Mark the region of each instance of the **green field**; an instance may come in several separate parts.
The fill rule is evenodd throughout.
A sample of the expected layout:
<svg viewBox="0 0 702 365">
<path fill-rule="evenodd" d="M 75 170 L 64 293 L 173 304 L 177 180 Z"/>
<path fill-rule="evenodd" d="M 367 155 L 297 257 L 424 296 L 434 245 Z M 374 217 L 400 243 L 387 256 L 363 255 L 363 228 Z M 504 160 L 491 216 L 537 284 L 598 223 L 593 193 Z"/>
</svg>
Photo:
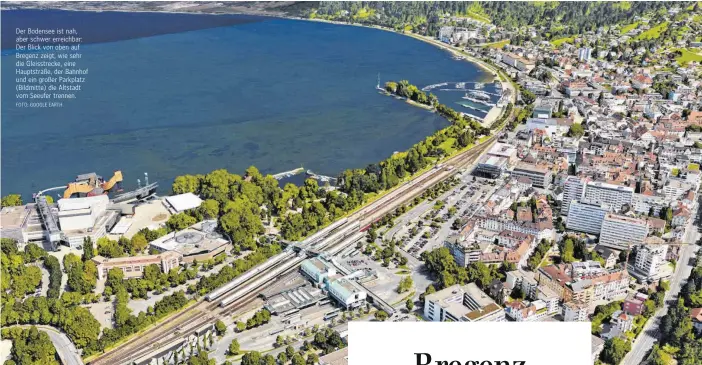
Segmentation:
<svg viewBox="0 0 702 365">
<path fill-rule="evenodd" d="M 491 43 L 487 43 L 482 46 L 484 47 L 488 47 L 492 48 L 501 49 L 506 45 L 510 43 L 510 39 L 506 39 L 501 41 Z"/>
<path fill-rule="evenodd" d="M 682 52 L 682 55 L 676 58 L 676 60 L 679 64 L 683 65 L 693 61 L 700 62 L 702 62 L 702 54 L 698 53 L 685 49 L 680 49 L 678 50 Z"/>
<path fill-rule="evenodd" d="M 640 34 L 636 37 L 637 40 L 656 39 L 658 39 L 663 32 L 668 28 L 669 24 L 669 22 L 664 22 Z"/>
<path fill-rule="evenodd" d="M 632 30 L 637 28 L 639 24 L 639 22 L 635 22 L 635 23 L 627 25 L 621 28 L 621 34 L 625 34 Z"/>
<path fill-rule="evenodd" d="M 575 39 L 575 38 L 573 35 L 572 37 L 568 37 L 556 39 L 551 41 L 551 43 L 554 47 L 558 47 L 564 43 L 569 43 L 573 44 Z"/>
<path fill-rule="evenodd" d="M 442 142 L 438 147 L 444 150 L 447 154 L 451 155 L 454 151 L 455 153 L 455 148 L 453 148 L 453 144 L 455 143 L 456 139 L 454 138 L 448 138 L 443 142 Z"/>
</svg>

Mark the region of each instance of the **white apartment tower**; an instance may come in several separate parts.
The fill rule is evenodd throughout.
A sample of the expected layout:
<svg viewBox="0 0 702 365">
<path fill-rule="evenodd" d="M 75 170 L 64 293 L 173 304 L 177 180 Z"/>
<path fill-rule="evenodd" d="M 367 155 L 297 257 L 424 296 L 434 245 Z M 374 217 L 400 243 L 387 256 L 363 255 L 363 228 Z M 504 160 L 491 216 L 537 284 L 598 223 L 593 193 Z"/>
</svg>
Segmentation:
<svg viewBox="0 0 702 365">
<path fill-rule="evenodd" d="M 624 205 L 631 205 L 634 192 L 634 188 L 599 182 L 587 182 L 585 189 L 583 199 L 593 202 L 597 202 L 609 205 L 615 211 L 620 211 Z"/>
<path fill-rule="evenodd" d="M 575 176 L 568 176 L 564 183 L 564 187 L 563 198 L 561 208 L 561 215 L 568 215 L 569 213 L 570 205 L 572 200 L 580 201 L 583 195 L 585 183 L 582 179 Z"/>
<path fill-rule="evenodd" d="M 660 267 L 665 263 L 665 259 L 667 252 L 667 245 L 643 245 L 638 248 L 636 255 L 635 267 L 638 271 L 646 275 L 648 279 L 656 278 L 659 274 Z"/>
<path fill-rule="evenodd" d="M 606 214 L 611 211 L 610 207 L 604 204 L 592 204 L 589 202 L 581 202 L 574 200 L 569 203 L 570 208 L 566 224 L 567 229 L 592 234 L 600 234 L 603 221 Z"/>
<path fill-rule="evenodd" d="M 604 218 L 601 229 L 599 244 L 608 247 L 620 250 L 628 250 L 631 246 L 642 244 L 648 233 L 648 223 L 646 220 L 628 217 L 611 213 L 607 213 Z"/>
</svg>

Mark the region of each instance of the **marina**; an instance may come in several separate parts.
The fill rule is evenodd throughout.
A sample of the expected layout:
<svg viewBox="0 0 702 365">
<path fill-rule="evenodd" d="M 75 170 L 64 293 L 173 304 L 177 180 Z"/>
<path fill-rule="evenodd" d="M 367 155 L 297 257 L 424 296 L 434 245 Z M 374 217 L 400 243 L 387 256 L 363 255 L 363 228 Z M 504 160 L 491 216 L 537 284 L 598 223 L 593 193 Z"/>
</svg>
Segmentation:
<svg viewBox="0 0 702 365">
<path fill-rule="evenodd" d="M 497 105 L 494 103 L 492 103 L 485 100 L 478 99 L 468 96 L 468 94 L 467 94 L 461 98 L 475 103 L 482 104 L 488 106 L 492 106 L 490 107 Z"/>
</svg>

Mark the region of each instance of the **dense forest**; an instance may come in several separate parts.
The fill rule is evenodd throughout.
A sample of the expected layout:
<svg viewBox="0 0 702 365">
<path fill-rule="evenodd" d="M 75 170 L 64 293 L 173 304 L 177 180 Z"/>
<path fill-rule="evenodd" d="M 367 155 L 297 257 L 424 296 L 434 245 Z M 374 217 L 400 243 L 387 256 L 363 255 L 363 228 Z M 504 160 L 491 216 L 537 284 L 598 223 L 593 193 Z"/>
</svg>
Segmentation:
<svg viewBox="0 0 702 365">
<path fill-rule="evenodd" d="M 299 15 L 344 21 L 348 21 L 385 26 L 391 28 L 417 31 L 424 34 L 435 35 L 440 25 L 440 19 L 445 16 L 463 17 L 490 23 L 511 30 L 526 26 L 545 27 L 551 31 L 550 36 L 573 34 L 581 34 L 589 30 L 594 30 L 601 26 L 608 26 L 630 21 L 637 15 L 651 14 L 655 24 L 656 16 L 662 16 L 670 7 L 677 6 L 683 8 L 692 6 L 695 2 L 593 2 L 589 1 L 577 2 L 509 2 L 505 1 L 485 2 L 451 2 L 447 1 L 431 2 L 385 2 L 371 1 L 349 2 L 328 1 L 319 3 L 315 9 L 302 9 Z"/>
</svg>

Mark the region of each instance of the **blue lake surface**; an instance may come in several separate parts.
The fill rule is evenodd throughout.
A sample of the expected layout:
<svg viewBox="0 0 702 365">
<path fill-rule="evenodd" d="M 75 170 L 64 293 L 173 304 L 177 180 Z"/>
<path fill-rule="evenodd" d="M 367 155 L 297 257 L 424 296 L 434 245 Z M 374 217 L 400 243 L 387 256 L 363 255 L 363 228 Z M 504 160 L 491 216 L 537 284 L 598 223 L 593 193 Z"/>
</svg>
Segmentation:
<svg viewBox="0 0 702 365">
<path fill-rule="evenodd" d="M 26 11 L 2 11 L 2 35 L 12 34 L 16 25 L 40 27 L 50 19 L 55 26 L 75 27 L 81 36 L 90 35 L 82 47 L 81 67 L 90 69 L 77 100 L 65 101 L 62 108 L 30 109 L 15 107 L 15 52 L 9 48 L 2 51 L 2 194 L 21 193 L 27 201 L 36 190 L 67 184 L 79 173 L 95 172 L 107 177 L 116 169 L 123 170 L 126 188 L 136 187 L 136 179 L 148 171 L 151 181 L 162 182 L 161 193 L 166 193 L 174 176 L 203 173 L 220 168 L 239 173 L 252 164 L 268 174 L 303 166 L 326 175 L 335 175 L 347 168 L 361 168 L 405 149 L 448 124 L 444 119 L 432 113 L 378 93 L 375 89 L 379 73 L 381 81 L 406 79 L 420 87 L 445 82 L 492 81 L 492 77 L 471 63 L 454 60 L 449 53 L 410 37 L 374 29 L 262 17 L 103 12 Z M 435 90 L 439 100 L 461 111 L 483 116 L 455 104 L 465 93 Z"/>
</svg>

